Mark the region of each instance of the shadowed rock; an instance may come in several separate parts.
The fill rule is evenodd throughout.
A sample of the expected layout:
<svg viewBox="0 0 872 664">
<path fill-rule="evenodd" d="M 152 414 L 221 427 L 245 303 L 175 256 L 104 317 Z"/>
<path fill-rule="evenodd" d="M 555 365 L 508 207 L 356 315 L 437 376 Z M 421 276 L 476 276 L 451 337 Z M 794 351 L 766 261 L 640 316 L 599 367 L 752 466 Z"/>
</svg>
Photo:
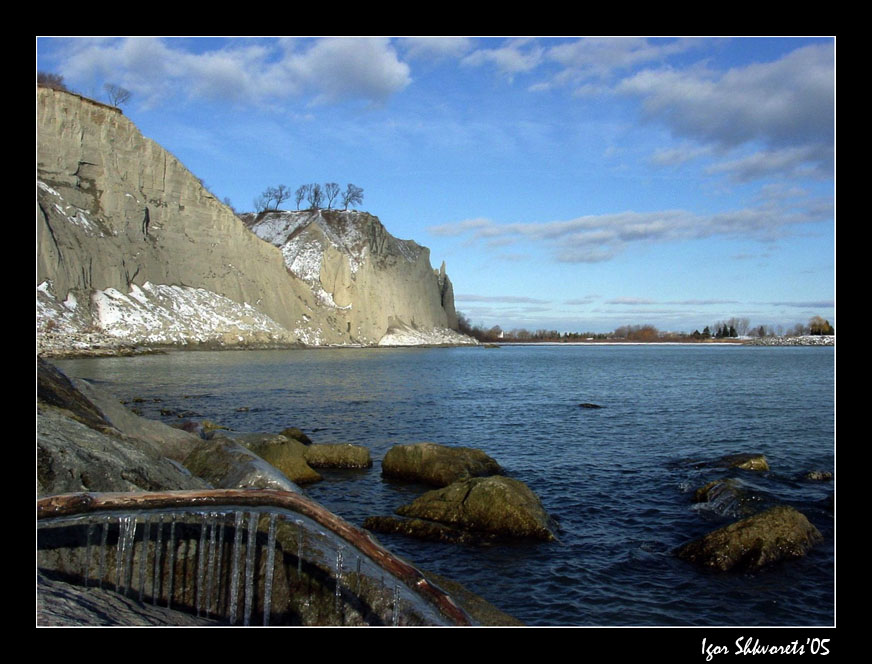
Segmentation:
<svg viewBox="0 0 872 664">
<path fill-rule="evenodd" d="M 391 448 L 382 460 L 382 474 L 386 477 L 424 483 L 439 487 L 443 487 L 459 480 L 475 477 L 499 474 L 502 470 L 496 461 L 480 450 L 463 447 L 452 447 L 426 442 L 407 445 L 398 445 Z"/>
<path fill-rule="evenodd" d="M 782 560 L 803 557 L 813 545 L 823 540 L 821 533 L 805 516 L 792 507 L 779 505 L 747 518 L 725 526 L 678 548 L 675 553 L 681 559 L 720 571 L 757 569 Z"/>
<path fill-rule="evenodd" d="M 295 427 L 289 427 L 280 432 L 280 435 L 296 440 L 306 445 L 310 445 L 312 442 L 310 438 L 300 429 Z"/>
</svg>

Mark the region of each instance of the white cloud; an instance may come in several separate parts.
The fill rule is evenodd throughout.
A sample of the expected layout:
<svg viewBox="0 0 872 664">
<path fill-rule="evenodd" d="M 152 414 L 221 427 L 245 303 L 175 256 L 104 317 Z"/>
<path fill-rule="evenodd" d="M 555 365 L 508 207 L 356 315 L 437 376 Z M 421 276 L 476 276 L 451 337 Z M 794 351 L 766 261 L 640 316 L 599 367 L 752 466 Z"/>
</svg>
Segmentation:
<svg viewBox="0 0 872 664">
<path fill-rule="evenodd" d="M 768 241 L 790 234 L 792 226 L 830 220 L 833 213 L 832 200 L 811 199 L 779 201 L 774 198 L 754 207 L 701 216 L 682 209 L 640 213 L 630 211 L 611 214 L 582 216 L 568 221 L 499 224 L 491 220 L 480 218 L 432 227 L 429 232 L 444 236 L 466 236 L 470 242 L 480 241 L 489 246 L 523 242 L 526 248 L 535 243 L 546 248 L 556 261 L 593 263 L 610 260 L 635 242 L 659 243 L 716 237 L 747 238 Z"/>
<path fill-rule="evenodd" d="M 529 39 L 514 39 L 497 48 L 482 48 L 474 51 L 461 60 L 462 64 L 469 66 L 481 66 L 487 64 L 491 64 L 503 75 L 511 80 L 516 74 L 530 72 L 542 63 L 544 50 L 537 42 Z"/>
<path fill-rule="evenodd" d="M 616 88 L 619 92 L 641 98 L 644 112 L 648 118 L 665 124 L 675 135 L 730 148 L 756 139 L 774 147 L 803 146 L 813 144 L 831 144 L 834 136 L 834 48 L 829 45 L 811 45 L 796 50 L 774 62 L 755 64 L 721 73 L 699 69 L 683 71 L 668 68 L 642 71 L 622 81 Z"/>
<path fill-rule="evenodd" d="M 459 58 L 465 55 L 475 47 L 472 39 L 463 37 L 410 37 L 396 40 L 398 45 L 409 59 L 438 60 L 448 58 Z"/>
<path fill-rule="evenodd" d="M 411 83 L 410 66 L 400 61 L 389 40 L 380 38 L 327 38 L 316 40 L 247 40 L 224 42 L 214 48 L 200 51 L 188 50 L 192 40 L 141 38 L 127 38 L 118 40 L 69 40 L 67 54 L 59 70 L 73 85 L 97 87 L 110 80 L 131 90 L 146 105 L 156 105 L 178 98 L 223 100 L 229 102 L 265 103 L 285 100 L 307 94 L 319 103 L 332 103 L 350 99 L 362 99 L 378 105 Z"/>
</svg>

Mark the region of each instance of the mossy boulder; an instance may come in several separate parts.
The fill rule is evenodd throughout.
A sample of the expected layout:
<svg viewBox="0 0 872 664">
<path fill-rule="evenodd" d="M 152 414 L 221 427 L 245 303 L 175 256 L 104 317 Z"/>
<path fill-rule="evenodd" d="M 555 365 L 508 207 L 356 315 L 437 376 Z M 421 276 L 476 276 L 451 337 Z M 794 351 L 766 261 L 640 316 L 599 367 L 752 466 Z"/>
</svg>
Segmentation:
<svg viewBox="0 0 872 664">
<path fill-rule="evenodd" d="M 823 539 L 821 533 L 802 513 L 789 506 L 779 505 L 718 529 L 677 549 L 676 554 L 679 558 L 711 569 L 723 571 L 736 570 L 754 570 L 782 560 L 802 557 L 817 543 Z"/>
<path fill-rule="evenodd" d="M 427 442 L 406 445 L 396 445 L 389 450 L 382 461 L 382 474 L 386 477 L 424 483 L 439 487 L 445 487 L 456 481 L 475 477 L 499 474 L 501 469 L 498 463 L 484 452 L 473 448 L 448 446 Z"/>
<path fill-rule="evenodd" d="M 428 520 L 469 531 L 502 537 L 555 540 L 551 520 L 537 496 L 521 481 L 503 476 L 469 478 L 453 483 L 445 487 L 427 492 L 409 504 L 396 509 L 396 514 L 407 517 Z"/>
<path fill-rule="evenodd" d="M 372 461 L 368 448 L 361 446 L 341 443 L 339 444 L 314 444 L 305 446 L 304 457 L 309 466 L 313 468 L 324 468 L 357 469 L 368 468 L 372 466 Z"/>
<path fill-rule="evenodd" d="M 266 488 L 298 492 L 299 488 L 295 484 L 293 479 L 276 466 L 234 440 L 221 436 L 216 436 L 209 440 L 201 440 L 182 463 L 192 474 L 205 480 L 215 488 Z"/>
<path fill-rule="evenodd" d="M 275 434 L 247 434 L 234 438 L 234 440 L 272 465 L 297 484 L 307 484 L 323 480 L 322 476 L 311 467 L 306 460 L 305 455 L 308 448 L 298 440 Z"/>
</svg>

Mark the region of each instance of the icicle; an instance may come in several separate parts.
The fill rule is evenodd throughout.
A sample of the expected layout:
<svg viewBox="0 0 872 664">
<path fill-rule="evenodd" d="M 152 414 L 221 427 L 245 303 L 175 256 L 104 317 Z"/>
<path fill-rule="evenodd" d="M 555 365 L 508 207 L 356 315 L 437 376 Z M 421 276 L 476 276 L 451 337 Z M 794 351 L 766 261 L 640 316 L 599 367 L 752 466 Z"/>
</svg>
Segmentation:
<svg viewBox="0 0 872 664">
<path fill-rule="evenodd" d="M 217 550 L 216 570 L 215 574 L 216 578 L 216 587 L 215 612 L 220 614 L 221 608 L 222 588 L 221 584 L 222 578 L 221 574 L 222 570 L 222 565 L 224 545 L 224 535 L 225 525 L 224 520 L 226 515 L 222 513 L 219 530 Z"/>
<path fill-rule="evenodd" d="M 269 625 L 271 609 L 271 596 L 273 581 L 274 564 L 276 540 L 276 525 L 277 513 L 271 513 L 269 523 L 266 568 L 265 573 L 263 611 L 264 611 L 264 627 Z"/>
<path fill-rule="evenodd" d="M 211 512 L 209 522 L 210 530 L 207 569 L 207 583 L 206 594 L 205 611 L 207 618 L 210 614 L 211 609 L 214 575 L 215 550 L 216 542 L 216 514 Z"/>
<path fill-rule="evenodd" d="M 239 560 L 241 552 L 242 532 L 242 528 L 244 516 L 243 512 L 237 511 L 235 514 L 235 527 L 234 542 L 232 554 L 231 580 L 230 595 L 230 620 L 231 624 L 235 624 L 237 619 L 239 583 Z"/>
<path fill-rule="evenodd" d="M 141 544 L 140 555 L 139 578 L 139 593 L 138 600 L 141 604 L 143 601 L 148 554 L 151 524 L 149 515 L 145 514 L 143 522 L 143 538 Z"/>
<path fill-rule="evenodd" d="M 128 595 L 132 584 L 132 575 L 133 555 L 137 526 L 136 515 L 123 517 L 123 526 L 119 534 L 121 555 L 121 586 L 126 597 Z"/>
<path fill-rule="evenodd" d="M 301 576 L 302 570 L 303 549 L 304 527 L 303 529 L 304 523 L 302 520 L 296 520 L 295 522 L 298 527 L 298 548 L 297 555 L 298 559 L 297 568 L 297 573 L 298 577 Z"/>
<path fill-rule="evenodd" d="M 101 538 L 101 544 L 99 574 L 99 581 L 98 586 L 101 590 L 103 586 L 103 580 L 105 575 L 107 551 L 108 535 L 109 524 L 112 517 L 106 516 L 103 524 L 103 528 Z"/>
<path fill-rule="evenodd" d="M 336 574 L 334 598 L 335 598 L 334 602 L 335 608 L 338 612 L 340 606 L 341 590 L 342 565 L 343 563 L 343 550 L 340 546 L 337 551 L 336 562 Z"/>
<path fill-rule="evenodd" d="M 96 529 L 96 523 L 89 521 L 87 529 L 85 558 L 83 574 L 84 580 L 84 586 L 87 587 L 90 576 L 90 568 L 91 550 L 93 534 Z"/>
<path fill-rule="evenodd" d="M 395 585 L 393 595 L 393 611 L 392 626 L 399 626 L 400 612 L 400 589 L 399 585 Z"/>
<path fill-rule="evenodd" d="M 201 608 L 203 596 L 206 558 L 204 554 L 206 539 L 206 520 L 201 518 L 200 529 L 200 537 L 197 549 L 198 569 L 195 583 L 196 594 L 195 599 L 196 615 L 199 617 L 201 613 Z"/>
<path fill-rule="evenodd" d="M 362 559 L 358 555 L 356 563 L 356 572 L 357 576 L 356 587 L 356 595 L 360 596 L 361 586 L 361 569 Z"/>
<path fill-rule="evenodd" d="M 168 544 L 168 579 L 167 608 L 171 608 L 173 592 L 173 588 L 175 565 L 175 537 L 176 515 L 172 513 L 171 517 L 170 530 Z"/>
<path fill-rule="evenodd" d="M 153 578 L 152 593 L 153 591 L 153 605 L 157 605 L 160 593 L 161 571 L 160 564 L 162 548 L 162 537 L 163 515 L 158 514 L 157 529 L 154 549 L 155 551 L 154 557 Z"/>
<path fill-rule="evenodd" d="M 117 518 L 118 530 L 116 543 L 115 586 L 115 591 L 119 593 L 122 573 L 122 560 L 124 548 L 124 543 L 126 540 L 126 521 L 127 517 L 122 516 Z"/>
<path fill-rule="evenodd" d="M 245 595 L 244 616 L 243 625 L 249 626 L 254 596 L 254 588 L 256 541 L 258 518 L 257 512 L 251 512 L 249 516 L 247 548 L 246 549 L 245 580 Z"/>
</svg>

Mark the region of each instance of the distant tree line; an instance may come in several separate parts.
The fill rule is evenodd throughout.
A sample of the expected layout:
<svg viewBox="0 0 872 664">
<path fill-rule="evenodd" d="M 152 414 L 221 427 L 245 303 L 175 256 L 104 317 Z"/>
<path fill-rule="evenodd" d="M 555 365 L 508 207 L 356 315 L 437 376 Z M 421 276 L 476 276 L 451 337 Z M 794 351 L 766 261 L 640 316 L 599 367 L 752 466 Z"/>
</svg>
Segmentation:
<svg viewBox="0 0 872 664">
<path fill-rule="evenodd" d="M 255 212 L 272 211 L 277 211 L 280 205 L 293 197 L 295 201 L 297 211 L 304 200 L 308 203 L 310 209 L 320 209 L 326 205 L 326 209 L 332 209 L 337 200 L 346 210 L 351 206 L 359 206 L 363 200 L 363 189 L 349 183 L 343 191 L 338 183 L 329 182 L 323 185 L 318 183 L 304 184 L 293 191 L 285 185 L 279 185 L 275 187 L 269 187 L 254 200 Z"/>
<path fill-rule="evenodd" d="M 712 339 L 727 339 L 752 336 L 761 337 L 819 335 L 834 335 L 834 327 L 820 316 L 813 317 L 808 325 L 798 324 L 785 333 L 781 326 L 774 327 L 761 325 L 753 329 L 748 318 L 733 318 L 707 326 L 701 331 L 695 329 L 692 333 L 663 331 L 650 324 L 621 326 L 610 332 L 562 332 L 547 329 L 529 330 L 524 328 L 505 330 L 498 325 L 487 328 L 481 325 L 473 325 L 465 314 L 458 312 L 458 330 L 482 342 L 555 342 L 588 341 L 679 342 L 705 341 Z"/>
</svg>

